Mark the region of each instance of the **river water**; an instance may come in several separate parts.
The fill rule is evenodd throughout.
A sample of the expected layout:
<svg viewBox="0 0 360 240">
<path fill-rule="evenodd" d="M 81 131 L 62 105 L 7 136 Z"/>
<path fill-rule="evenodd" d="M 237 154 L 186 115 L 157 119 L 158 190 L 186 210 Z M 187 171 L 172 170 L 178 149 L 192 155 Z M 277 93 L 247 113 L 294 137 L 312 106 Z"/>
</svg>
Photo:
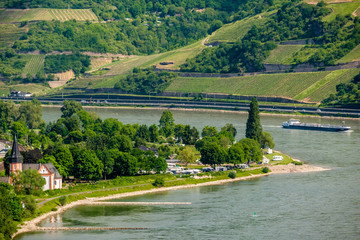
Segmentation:
<svg viewBox="0 0 360 240">
<path fill-rule="evenodd" d="M 360 239 L 360 120 L 346 120 L 346 125 L 350 125 L 353 131 L 337 133 L 282 129 L 280 126 L 283 121 L 287 121 L 290 117 L 276 116 L 261 116 L 261 122 L 264 130 L 269 132 L 273 135 L 277 150 L 282 151 L 309 164 L 330 168 L 330 171 L 307 173 L 297 173 L 268 176 L 248 181 L 244 181 L 218 186 L 211 186 L 180 190 L 123 199 L 118 201 L 140 201 L 191 202 L 191 205 L 135 206 L 82 206 L 76 207 L 42 222 L 41 226 L 65 226 L 70 227 L 79 226 L 148 228 L 144 230 L 98 231 L 61 231 L 42 233 L 27 233 L 19 236 L 15 239 L 29 240 L 38 239 L 74 239 L 78 240 L 107 239 L 285 239 Z M 238 134 L 237 139 L 244 137 L 245 127 L 247 115 L 234 113 L 173 111 L 175 122 L 195 126 L 200 130 L 206 125 L 215 126 L 219 129 L 227 123 L 231 123 L 237 128 Z M 95 112 L 103 119 L 113 117 L 125 123 L 137 123 L 150 125 L 159 121 L 162 111 L 146 109 L 89 109 Z M 55 120 L 61 115 L 58 108 L 44 108 L 43 118 L 46 122 Z M 341 120 L 299 117 L 301 121 L 341 125 Z"/>
</svg>

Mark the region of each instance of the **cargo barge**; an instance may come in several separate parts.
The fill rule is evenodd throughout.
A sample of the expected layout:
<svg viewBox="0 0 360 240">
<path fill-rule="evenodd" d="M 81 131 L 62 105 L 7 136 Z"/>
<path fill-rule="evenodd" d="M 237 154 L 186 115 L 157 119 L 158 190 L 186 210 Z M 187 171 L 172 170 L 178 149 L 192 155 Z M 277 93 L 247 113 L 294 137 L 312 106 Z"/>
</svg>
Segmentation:
<svg viewBox="0 0 360 240">
<path fill-rule="evenodd" d="M 351 127 L 347 126 L 337 126 L 328 124 L 326 125 L 319 124 L 313 123 L 301 123 L 299 120 L 295 119 L 290 119 L 289 121 L 285 122 L 282 123 L 283 128 L 295 129 L 306 130 L 324 131 L 328 131 L 337 132 L 350 130 Z"/>
</svg>

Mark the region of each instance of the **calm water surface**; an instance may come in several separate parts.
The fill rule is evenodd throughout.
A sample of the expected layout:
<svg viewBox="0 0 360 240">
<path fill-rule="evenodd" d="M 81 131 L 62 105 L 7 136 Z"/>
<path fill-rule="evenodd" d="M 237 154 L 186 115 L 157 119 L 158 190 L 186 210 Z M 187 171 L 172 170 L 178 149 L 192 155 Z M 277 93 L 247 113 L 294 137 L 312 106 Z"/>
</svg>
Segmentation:
<svg viewBox="0 0 360 240">
<path fill-rule="evenodd" d="M 346 125 L 352 126 L 352 132 L 338 133 L 283 129 L 279 125 L 290 118 L 278 116 L 262 116 L 261 121 L 264 129 L 273 135 L 277 149 L 287 153 L 310 164 L 331 168 L 331 171 L 312 173 L 299 173 L 268 176 L 253 180 L 233 183 L 221 186 L 213 186 L 166 192 L 161 194 L 154 194 L 124 199 L 118 201 L 181 201 L 192 202 L 192 205 L 172 206 L 79 206 L 44 221 L 40 225 L 45 226 L 147 227 L 146 230 L 105 231 L 63 231 L 44 233 L 27 233 L 16 238 L 30 240 L 41 239 L 74 239 L 78 240 L 107 239 L 285 239 L 360 239 L 360 128 L 360 121 L 346 120 Z M 238 130 L 238 138 L 243 138 L 247 114 L 173 111 L 175 122 L 194 126 L 201 130 L 205 125 L 215 126 L 219 129 L 227 123 L 232 123 Z M 162 111 L 145 109 L 141 110 L 131 109 L 90 109 L 104 119 L 111 117 L 116 118 L 125 123 L 137 123 L 150 125 L 159 121 Z M 44 121 L 54 121 L 61 115 L 58 108 L 44 108 Z M 301 117 L 301 121 L 341 125 L 341 120 L 336 120 Z"/>
</svg>

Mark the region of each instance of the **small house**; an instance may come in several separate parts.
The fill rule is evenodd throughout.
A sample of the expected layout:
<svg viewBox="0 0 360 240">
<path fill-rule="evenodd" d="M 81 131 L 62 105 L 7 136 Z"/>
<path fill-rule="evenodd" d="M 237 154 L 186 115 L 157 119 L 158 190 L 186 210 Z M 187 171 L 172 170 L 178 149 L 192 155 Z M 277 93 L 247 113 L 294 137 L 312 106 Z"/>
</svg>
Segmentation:
<svg viewBox="0 0 360 240">
<path fill-rule="evenodd" d="M 269 164 L 270 160 L 269 162 L 269 159 L 264 156 L 263 155 L 262 162 L 264 164 Z"/>
<path fill-rule="evenodd" d="M 274 151 L 270 148 L 267 148 L 267 154 L 272 154 L 273 152 Z"/>
</svg>

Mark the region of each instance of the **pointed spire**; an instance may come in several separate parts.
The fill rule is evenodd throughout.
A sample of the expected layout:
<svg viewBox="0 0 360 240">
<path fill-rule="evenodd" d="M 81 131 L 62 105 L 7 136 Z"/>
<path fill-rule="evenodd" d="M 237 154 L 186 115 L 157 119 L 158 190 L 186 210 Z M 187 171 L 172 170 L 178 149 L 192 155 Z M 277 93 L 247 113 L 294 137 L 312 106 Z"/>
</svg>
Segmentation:
<svg viewBox="0 0 360 240">
<path fill-rule="evenodd" d="M 22 163 L 22 156 L 21 156 L 17 140 L 16 133 L 14 136 L 13 146 L 12 147 L 12 151 L 10 157 L 10 163 Z"/>
</svg>

